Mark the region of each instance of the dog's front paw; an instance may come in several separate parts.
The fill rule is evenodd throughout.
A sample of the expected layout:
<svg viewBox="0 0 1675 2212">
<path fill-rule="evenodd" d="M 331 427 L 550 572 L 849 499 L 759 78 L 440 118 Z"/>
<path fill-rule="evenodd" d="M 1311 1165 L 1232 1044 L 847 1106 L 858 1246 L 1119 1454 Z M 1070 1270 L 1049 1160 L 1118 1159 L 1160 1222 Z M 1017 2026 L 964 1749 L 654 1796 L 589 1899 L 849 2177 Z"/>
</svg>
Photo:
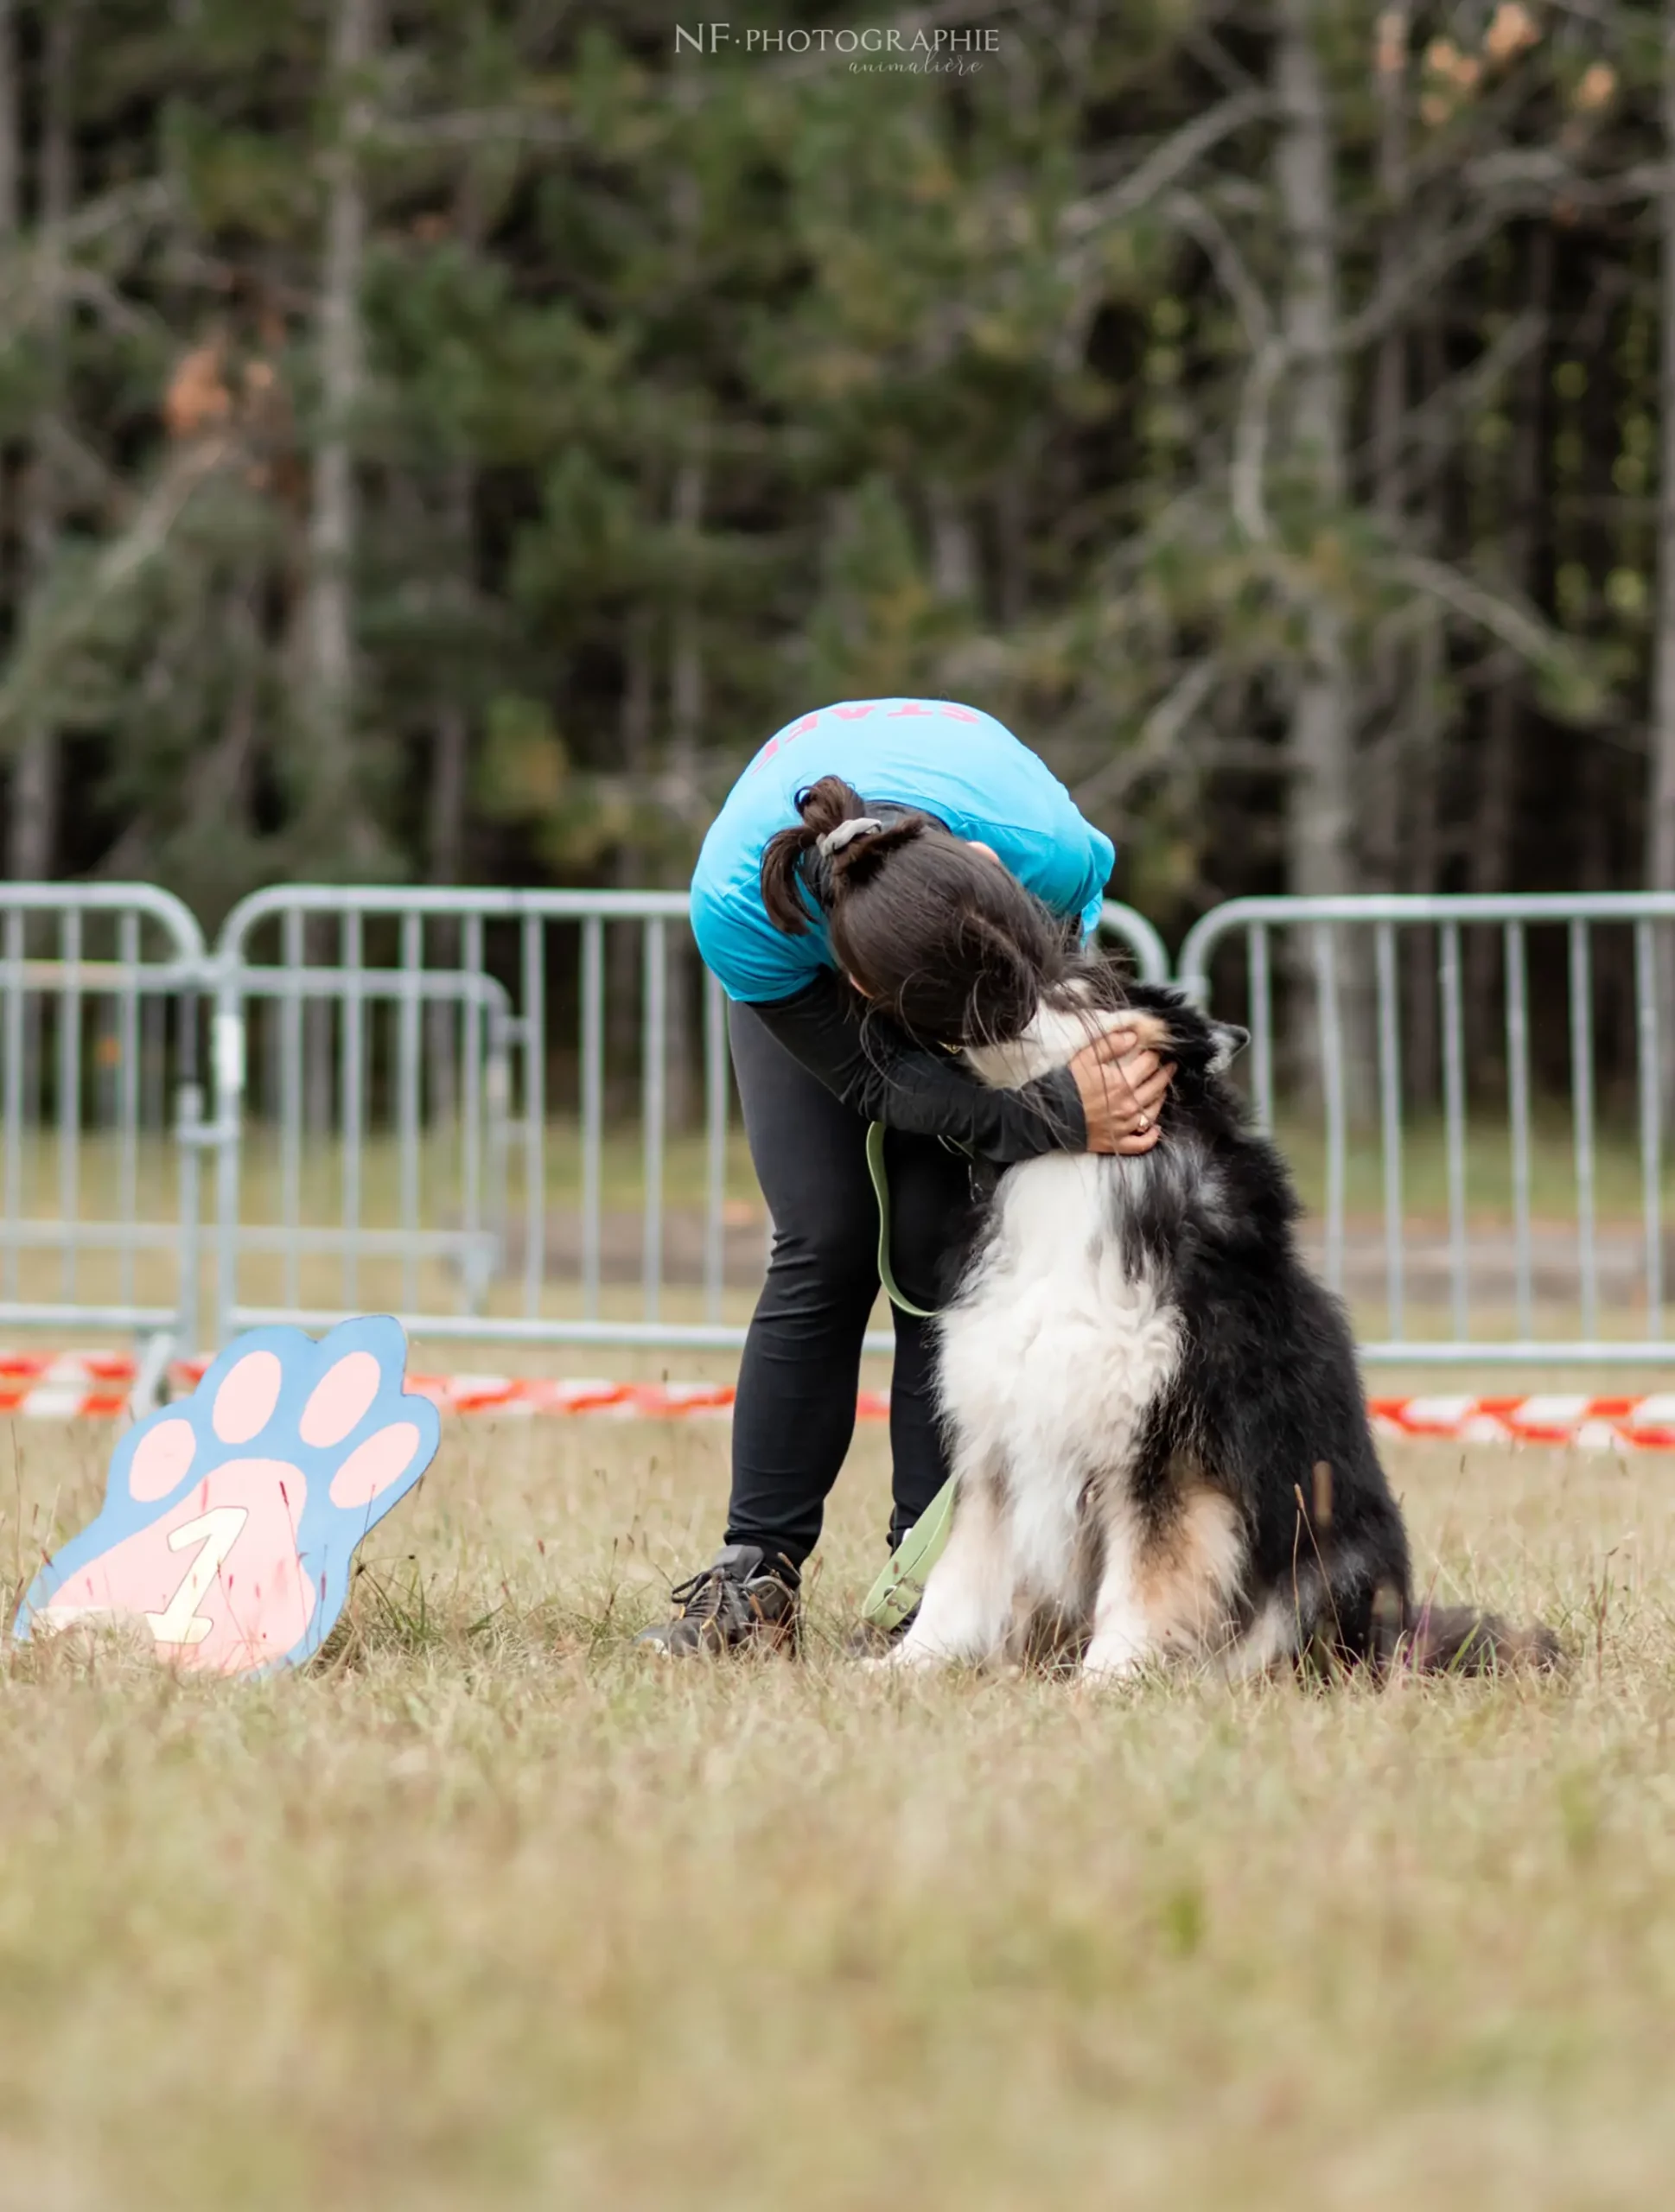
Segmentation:
<svg viewBox="0 0 1675 2212">
<path fill-rule="evenodd" d="M 1126 1637 L 1105 1638 L 1096 1637 L 1089 1645 L 1080 1669 L 1080 1680 L 1092 1686 L 1114 1686 L 1132 1683 L 1146 1670 L 1153 1656 L 1148 1647 Z"/>
</svg>

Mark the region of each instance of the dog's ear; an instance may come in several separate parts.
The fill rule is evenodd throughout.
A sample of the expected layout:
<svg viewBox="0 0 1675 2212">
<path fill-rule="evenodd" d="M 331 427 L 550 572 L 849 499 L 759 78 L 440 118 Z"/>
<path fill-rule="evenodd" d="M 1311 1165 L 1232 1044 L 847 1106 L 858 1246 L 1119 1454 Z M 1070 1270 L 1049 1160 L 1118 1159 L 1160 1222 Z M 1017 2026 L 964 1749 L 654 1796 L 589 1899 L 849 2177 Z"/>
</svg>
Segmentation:
<svg viewBox="0 0 1675 2212">
<path fill-rule="evenodd" d="M 1235 1024 L 1216 1022 L 1210 1024 L 1214 1049 L 1210 1064 L 1211 1073 L 1225 1072 L 1239 1052 L 1248 1046 L 1251 1033 L 1248 1029 Z"/>
</svg>

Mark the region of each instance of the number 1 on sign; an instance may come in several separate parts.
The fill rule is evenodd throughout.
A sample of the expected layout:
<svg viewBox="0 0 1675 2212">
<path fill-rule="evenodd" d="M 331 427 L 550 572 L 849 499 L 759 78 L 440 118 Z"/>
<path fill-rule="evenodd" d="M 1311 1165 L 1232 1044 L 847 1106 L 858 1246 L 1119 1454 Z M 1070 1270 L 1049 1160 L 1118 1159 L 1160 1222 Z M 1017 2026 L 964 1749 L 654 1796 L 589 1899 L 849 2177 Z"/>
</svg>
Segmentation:
<svg viewBox="0 0 1675 2212">
<path fill-rule="evenodd" d="M 175 1529 L 169 1538 L 169 1548 L 180 1552 L 197 1541 L 201 1546 L 165 1610 L 144 1616 L 157 1644 L 194 1647 L 208 1636 L 214 1624 L 195 1610 L 214 1585 L 222 1566 L 249 1518 L 246 1508 L 226 1506 L 213 1510 Z"/>
</svg>

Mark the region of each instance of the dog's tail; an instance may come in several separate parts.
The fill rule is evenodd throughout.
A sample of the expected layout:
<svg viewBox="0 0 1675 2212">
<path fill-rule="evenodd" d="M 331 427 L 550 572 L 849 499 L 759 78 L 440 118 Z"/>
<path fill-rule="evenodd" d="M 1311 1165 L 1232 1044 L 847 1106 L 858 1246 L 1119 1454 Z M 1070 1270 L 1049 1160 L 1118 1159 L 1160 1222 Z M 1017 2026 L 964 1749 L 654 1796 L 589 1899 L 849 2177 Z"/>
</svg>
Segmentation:
<svg viewBox="0 0 1675 2212">
<path fill-rule="evenodd" d="M 1564 1649 L 1556 1633 L 1543 1623 L 1518 1628 L 1493 1613 L 1469 1606 L 1443 1606 L 1423 1599 L 1394 1610 L 1398 1618 L 1380 1619 L 1375 1630 L 1374 1653 L 1383 1671 L 1481 1676 L 1510 1669 L 1554 1670 L 1563 1665 Z"/>
</svg>

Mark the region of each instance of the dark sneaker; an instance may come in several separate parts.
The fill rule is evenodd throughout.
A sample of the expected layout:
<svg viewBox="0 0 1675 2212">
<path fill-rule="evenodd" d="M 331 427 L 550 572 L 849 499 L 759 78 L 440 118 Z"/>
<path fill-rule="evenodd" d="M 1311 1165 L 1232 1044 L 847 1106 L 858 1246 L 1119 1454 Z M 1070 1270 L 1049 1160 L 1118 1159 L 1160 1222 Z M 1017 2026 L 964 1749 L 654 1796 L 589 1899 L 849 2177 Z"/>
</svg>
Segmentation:
<svg viewBox="0 0 1675 2212">
<path fill-rule="evenodd" d="M 710 1566 L 675 1587 L 670 1594 L 678 1610 L 671 1619 L 645 1630 L 634 1640 L 637 1647 L 656 1656 L 682 1657 L 714 1655 L 746 1647 L 773 1652 L 795 1652 L 800 1641 L 797 1586 L 790 1573 L 765 1570 L 763 1550 L 752 1544 L 724 1545 Z"/>
</svg>

